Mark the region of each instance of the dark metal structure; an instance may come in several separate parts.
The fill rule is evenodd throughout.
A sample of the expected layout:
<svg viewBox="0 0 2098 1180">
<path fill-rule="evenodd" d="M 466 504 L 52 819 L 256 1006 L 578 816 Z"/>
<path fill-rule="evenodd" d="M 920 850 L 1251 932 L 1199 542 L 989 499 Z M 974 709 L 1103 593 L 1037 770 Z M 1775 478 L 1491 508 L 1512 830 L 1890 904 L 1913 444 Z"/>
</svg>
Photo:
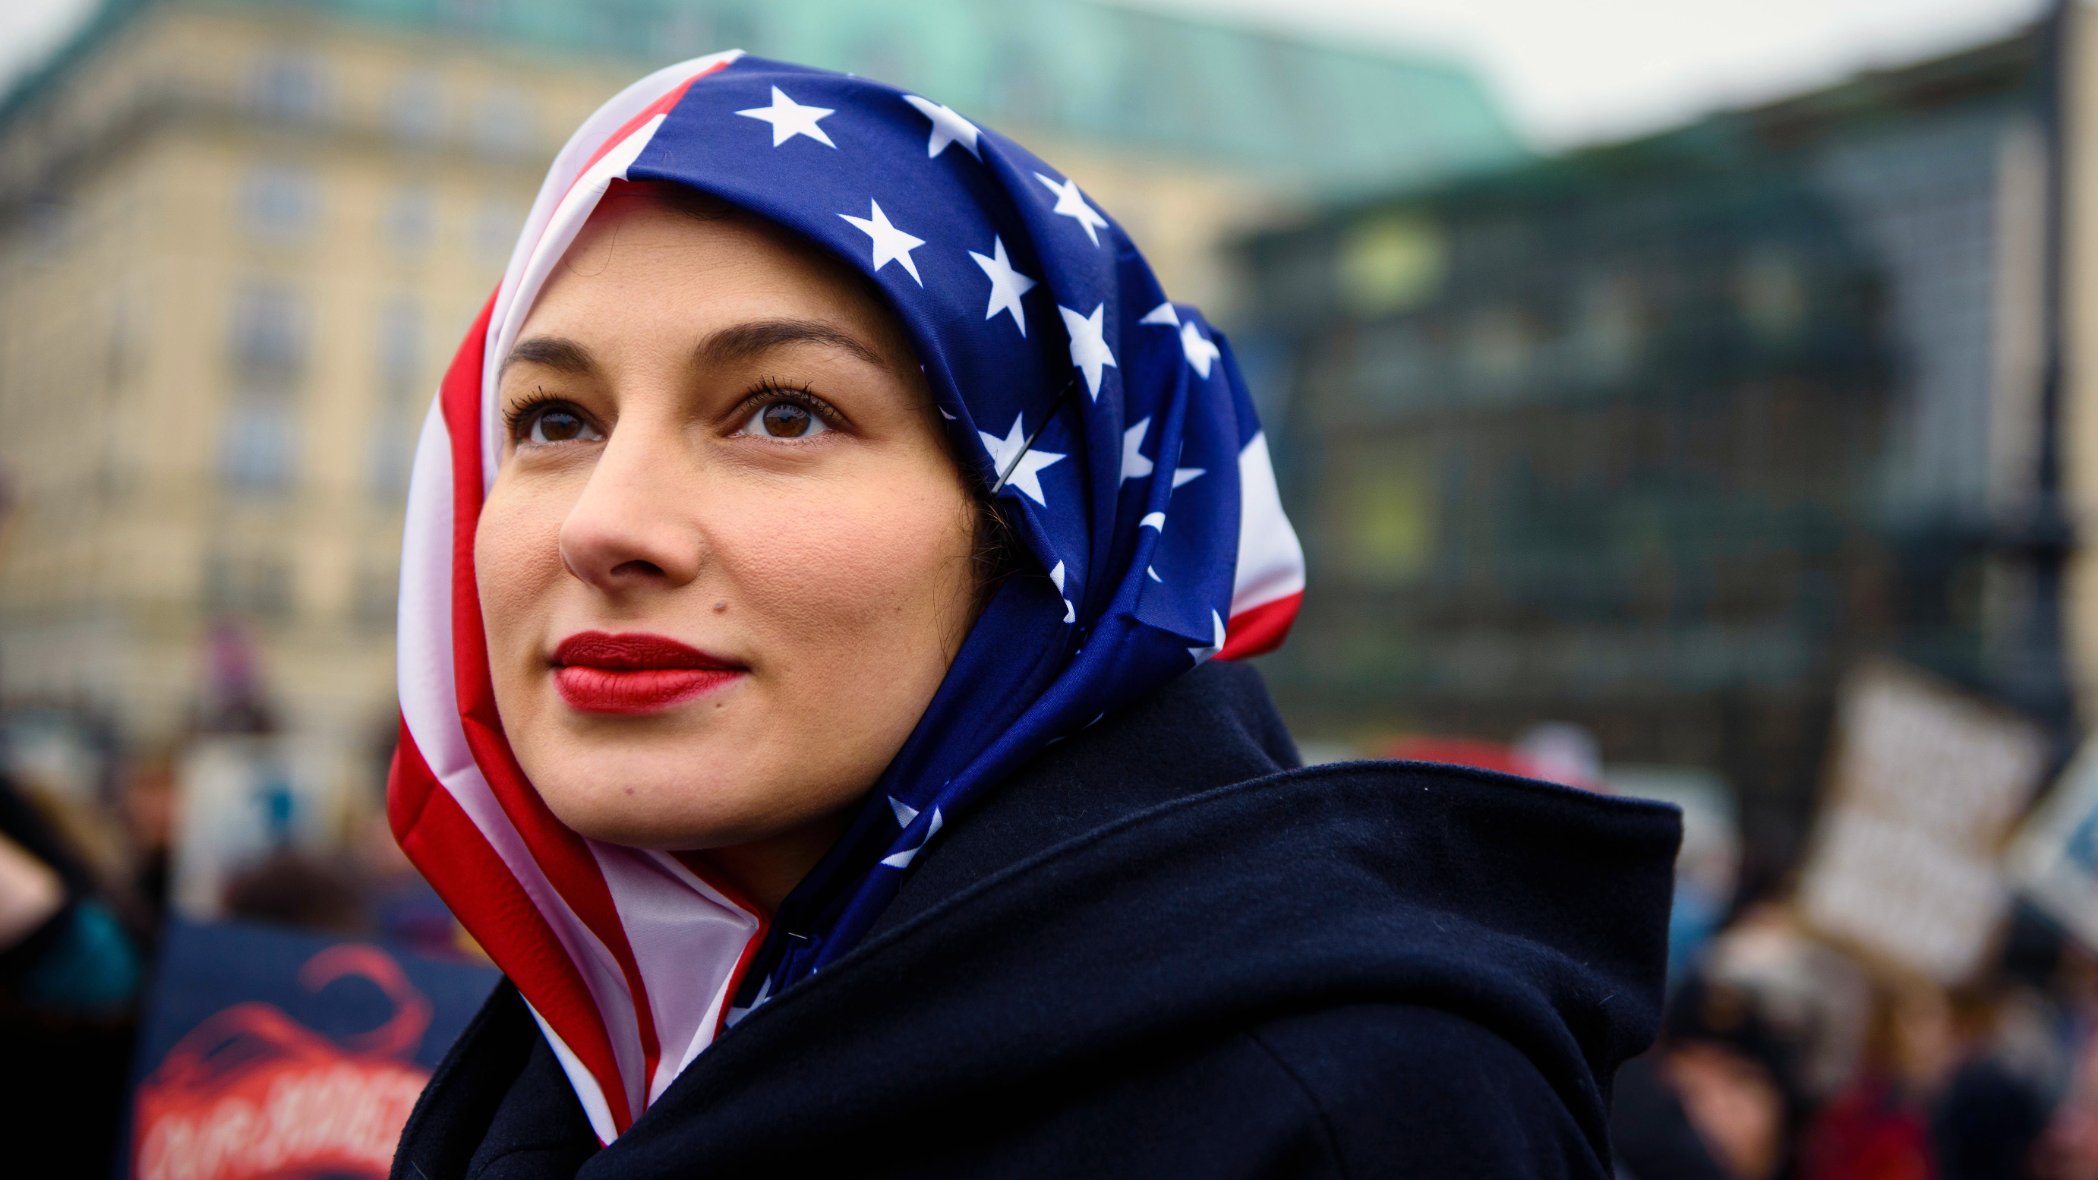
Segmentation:
<svg viewBox="0 0 2098 1180">
<path fill-rule="evenodd" d="M 2048 39 L 2043 31 L 1646 139 L 1337 211 L 1312 225 L 1250 240 L 1243 251 L 1264 313 L 1242 349 L 1288 391 L 1273 417 L 1286 497 L 1304 532 L 1313 575 L 1300 630 L 1269 670 L 1300 733 L 1373 745 L 1379 735 L 1426 731 L 1504 739 L 1540 720 L 1570 720 L 1595 731 L 1608 761 L 1708 767 L 1740 790 L 1751 841 L 1780 856 L 1799 835 L 1820 773 L 1835 682 L 1859 655 L 1891 653 L 2047 715 L 2066 711 L 2060 656 L 2059 464 L 2037 362 L 2050 349 L 2027 312 L 2043 302 L 2030 235 L 2044 212 Z"/>
</svg>

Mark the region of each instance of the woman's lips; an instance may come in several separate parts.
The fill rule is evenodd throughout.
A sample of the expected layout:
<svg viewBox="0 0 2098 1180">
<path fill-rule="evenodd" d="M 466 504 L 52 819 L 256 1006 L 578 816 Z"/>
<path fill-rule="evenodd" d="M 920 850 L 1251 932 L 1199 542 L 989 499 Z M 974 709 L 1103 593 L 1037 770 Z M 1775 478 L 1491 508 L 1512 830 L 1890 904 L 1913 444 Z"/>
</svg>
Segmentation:
<svg viewBox="0 0 2098 1180">
<path fill-rule="evenodd" d="M 634 715 L 657 712 L 732 682 L 748 672 L 748 668 L 661 636 L 633 633 L 583 632 L 565 639 L 552 653 L 554 687 L 569 706 L 583 712 Z"/>
</svg>

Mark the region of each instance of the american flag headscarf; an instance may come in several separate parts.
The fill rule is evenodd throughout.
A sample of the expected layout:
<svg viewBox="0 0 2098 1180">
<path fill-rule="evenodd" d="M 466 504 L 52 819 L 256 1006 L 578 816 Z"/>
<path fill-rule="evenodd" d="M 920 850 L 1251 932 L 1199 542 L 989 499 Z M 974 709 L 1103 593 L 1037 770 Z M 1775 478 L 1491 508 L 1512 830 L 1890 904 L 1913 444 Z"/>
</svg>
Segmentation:
<svg viewBox="0 0 2098 1180">
<path fill-rule="evenodd" d="M 1280 505 L 1266 445 L 1227 343 L 1192 307 L 1170 301 L 1132 242 L 1069 178 L 1018 145 L 927 98 L 864 79 L 728 53 L 674 65 L 632 85 L 588 118 L 553 162 L 497 291 L 461 344 L 421 434 L 408 501 L 399 620 L 400 741 L 389 785 L 389 820 L 404 850 L 526 999 L 602 1141 L 617 1137 L 721 1031 L 745 1012 L 850 951 L 884 909 L 920 849 L 1032 754 L 1213 656 L 1253 655 L 1281 642 L 1304 586 L 1301 550 Z M 609 186 L 621 180 L 683 183 L 790 229 L 867 274 L 905 327 L 968 477 L 1001 505 L 1033 569 L 993 592 L 926 712 L 835 846 L 772 916 L 671 855 L 588 840 L 557 821 L 518 767 L 496 711 L 474 574 L 474 527 L 501 453 L 496 376 L 543 284 Z"/>
</svg>

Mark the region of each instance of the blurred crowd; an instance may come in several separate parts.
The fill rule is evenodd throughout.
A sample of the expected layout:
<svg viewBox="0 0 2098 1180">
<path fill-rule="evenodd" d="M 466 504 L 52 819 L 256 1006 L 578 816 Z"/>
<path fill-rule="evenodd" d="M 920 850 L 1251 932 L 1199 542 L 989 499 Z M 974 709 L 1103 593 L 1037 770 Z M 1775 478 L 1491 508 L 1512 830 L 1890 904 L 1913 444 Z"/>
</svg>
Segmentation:
<svg viewBox="0 0 2098 1180">
<path fill-rule="evenodd" d="M 1668 1009 L 1658 1044 L 1618 1074 L 1612 1128 L 1620 1176 L 1643 1180 L 2098 1180 L 2098 958 L 2033 911 L 2017 911 L 1985 972 L 1959 987 L 1946 987 L 1823 938 L 1799 919 L 1790 873 L 1749 873 L 1717 927 L 1698 930 L 1696 889 L 1679 892 Z"/>
<path fill-rule="evenodd" d="M 1801 920 L 1795 870 L 1748 867 L 1736 885 L 1686 873 L 1671 926 L 1671 995 L 1659 1042 L 1617 1076 L 1612 1130 L 1620 1178 L 1638 1180 L 2098 1180 L 2098 956 L 2034 911 L 2018 910 L 1979 978 L 1950 989 L 1823 937 Z M 131 1038 L 149 979 L 156 930 L 170 910 L 184 768 L 198 765 L 192 748 L 110 760 L 90 794 L 53 789 L 20 764 L 0 779 L 0 1058 L 37 1063 L 39 1082 L 0 1114 L 4 1128 L 117 1151 L 129 1079 Z M 406 864 L 385 827 L 379 741 L 374 743 L 367 794 L 325 825 L 324 839 L 298 838 L 296 824 L 281 823 L 219 876 L 211 915 L 288 924 L 440 955 L 472 954 L 446 912 Z M 265 750 L 266 734 L 197 733 L 191 746 L 233 742 Z M 264 814 L 292 806 L 259 788 Z M 266 716 L 230 723 L 266 731 Z"/>
<path fill-rule="evenodd" d="M 176 748 L 105 760 L 86 786 L 48 781 L 20 758 L 0 757 L 0 1060 L 30 1065 L 29 1079 L 0 1110 L 0 1133 L 14 1142 L 63 1146 L 66 1174 L 107 1175 L 121 1145 L 133 1070 L 132 1045 L 151 987 L 155 945 L 168 917 L 246 919 L 383 942 L 402 949 L 448 957 L 474 954 L 445 909 L 405 860 L 386 829 L 381 792 L 383 766 L 372 766 L 372 788 L 317 824 L 278 823 L 211 877 L 215 895 L 199 906 L 176 903 L 184 775 L 198 750 L 227 745 L 265 763 L 273 742 L 266 717 L 253 716 L 197 733 Z M 256 793 L 259 811 L 283 813 L 293 805 L 265 790 Z"/>
</svg>

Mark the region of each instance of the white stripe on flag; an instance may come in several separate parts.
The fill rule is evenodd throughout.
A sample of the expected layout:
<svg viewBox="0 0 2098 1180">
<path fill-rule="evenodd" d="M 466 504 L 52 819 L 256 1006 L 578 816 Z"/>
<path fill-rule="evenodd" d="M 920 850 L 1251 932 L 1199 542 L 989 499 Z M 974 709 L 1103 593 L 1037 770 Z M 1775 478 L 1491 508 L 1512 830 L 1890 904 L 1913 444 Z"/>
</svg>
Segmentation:
<svg viewBox="0 0 2098 1180">
<path fill-rule="evenodd" d="M 589 841 L 589 845 L 604 876 L 643 979 L 654 984 L 645 991 L 660 1046 L 656 1074 L 648 1080 L 647 1099 L 652 1103 L 692 1058 L 712 1039 L 715 1018 L 729 979 L 758 925 L 756 918 L 727 901 L 668 854 Z"/>
<path fill-rule="evenodd" d="M 638 1030 L 632 999 L 611 951 L 580 920 L 545 875 L 495 798 L 473 759 L 460 724 L 454 672 L 451 621 L 451 536 L 453 525 L 451 451 L 439 399 L 426 422 L 414 463 L 405 531 L 399 639 L 402 656 L 396 678 L 403 718 L 422 759 L 547 920 L 611 1030 L 615 1059 L 632 1092 L 632 1109 L 639 1109 L 645 1081 L 641 1062 L 635 1058 Z M 406 658 L 418 649 L 425 657 L 421 664 Z"/>
<path fill-rule="evenodd" d="M 1238 460 L 1241 495 L 1240 526 L 1231 613 L 1235 616 L 1253 608 L 1303 591 L 1306 580 L 1302 547 L 1283 509 L 1264 431 L 1243 447 Z"/>
<path fill-rule="evenodd" d="M 542 287 L 612 182 L 622 178 L 665 119 L 657 114 L 637 128 L 574 182 L 556 207 L 513 281 L 507 276 L 491 318 L 490 337 L 484 353 L 481 434 L 484 496 L 495 478 L 502 436 L 498 421 L 497 375 Z"/>
</svg>

